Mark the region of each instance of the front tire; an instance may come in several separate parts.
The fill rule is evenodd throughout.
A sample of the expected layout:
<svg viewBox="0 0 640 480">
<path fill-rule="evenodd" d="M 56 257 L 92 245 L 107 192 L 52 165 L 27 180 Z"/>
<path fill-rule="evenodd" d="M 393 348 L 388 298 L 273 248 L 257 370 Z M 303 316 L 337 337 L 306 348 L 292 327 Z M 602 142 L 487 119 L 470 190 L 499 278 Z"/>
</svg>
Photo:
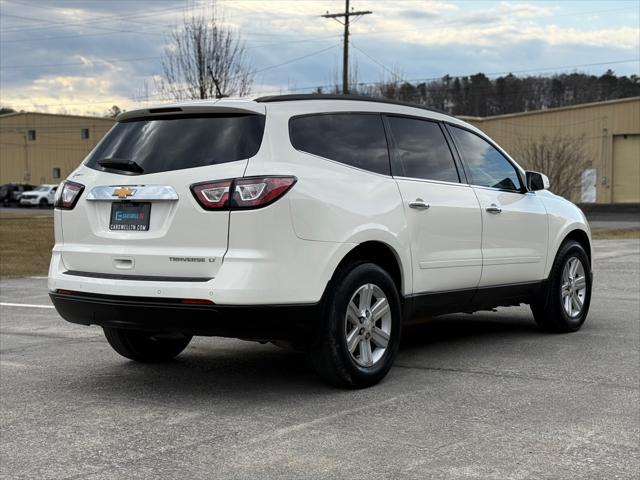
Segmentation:
<svg viewBox="0 0 640 480">
<path fill-rule="evenodd" d="M 352 388 L 363 388 L 376 384 L 387 374 L 393 363 L 399 346 L 401 329 L 401 308 L 400 299 L 395 283 L 388 273 L 376 264 L 370 263 L 350 264 L 339 271 L 332 282 L 328 293 L 323 327 L 319 341 L 309 353 L 310 361 L 319 375 L 328 382 L 336 386 Z"/>
<path fill-rule="evenodd" d="M 192 338 L 191 336 L 177 335 L 173 336 L 157 334 L 150 332 L 104 327 L 103 329 L 106 338 L 111 347 L 119 354 L 129 359 L 140 362 L 149 363 L 168 361 L 174 358 L 186 348 Z"/>
<path fill-rule="evenodd" d="M 540 328 L 546 331 L 560 333 L 574 332 L 580 329 L 586 319 L 590 304 L 592 285 L 591 267 L 587 254 L 582 246 L 577 242 L 570 240 L 562 245 L 557 254 L 543 295 L 530 305 L 536 322 Z"/>
</svg>

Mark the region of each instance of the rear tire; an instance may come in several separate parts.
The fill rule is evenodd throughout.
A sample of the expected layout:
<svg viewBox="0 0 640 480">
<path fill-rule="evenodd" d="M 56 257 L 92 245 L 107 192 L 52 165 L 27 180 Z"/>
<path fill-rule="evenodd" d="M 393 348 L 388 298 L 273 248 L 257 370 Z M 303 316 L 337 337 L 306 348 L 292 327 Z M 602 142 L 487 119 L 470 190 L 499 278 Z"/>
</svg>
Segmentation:
<svg viewBox="0 0 640 480">
<path fill-rule="evenodd" d="M 581 245 L 575 241 L 569 240 L 562 245 L 557 254 L 549 276 L 545 290 L 541 296 L 530 305 L 536 322 L 542 330 L 558 333 L 567 333 L 579 330 L 585 321 L 587 316 L 590 304 L 592 284 L 591 267 L 587 254 Z"/>
<path fill-rule="evenodd" d="M 400 298 L 394 281 L 387 272 L 374 263 L 352 263 L 339 271 L 329 287 L 325 311 L 324 321 L 319 341 L 309 353 L 310 362 L 319 375 L 326 381 L 336 386 L 351 388 L 363 388 L 376 384 L 387 374 L 393 363 L 400 343 L 401 325 L 401 307 Z"/>
<path fill-rule="evenodd" d="M 177 336 L 168 336 L 165 334 L 155 334 L 150 332 L 104 327 L 104 333 L 108 342 L 115 351 L 121 355 L 127 358 L 135 361 L 148 363 L 168 361 L 174 358 L 186 348 L 192 337 L 179 335 Z"/>
</svg>

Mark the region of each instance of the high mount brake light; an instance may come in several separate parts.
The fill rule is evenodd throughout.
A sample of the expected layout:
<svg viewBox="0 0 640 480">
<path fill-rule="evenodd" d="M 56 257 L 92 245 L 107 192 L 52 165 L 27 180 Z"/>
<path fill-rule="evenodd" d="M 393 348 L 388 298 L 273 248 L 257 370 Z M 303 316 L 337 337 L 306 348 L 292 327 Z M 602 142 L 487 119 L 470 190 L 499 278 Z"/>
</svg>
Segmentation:
<svg viewBox="0 0 640 480">
<path fill-rule="evenodd" d="M 202 183 L 191 186 L 191 190 L 198 203 L 206 210 L 237 210 L 262 208 L 274 202 L 283 196 L 295 183 L 297 179 L 291 176 L 271 176 L 267 177 L 249 177 Z"/>
<path fill-rule="evenodd" d="M 84 189 L 84 185 L 69 181 L 65 181 L 58 189 L 54 201 L 54 207 L 63 210 L 70 210 L 74 208 L 81 195 L 81 194 Z"/>
</svg>

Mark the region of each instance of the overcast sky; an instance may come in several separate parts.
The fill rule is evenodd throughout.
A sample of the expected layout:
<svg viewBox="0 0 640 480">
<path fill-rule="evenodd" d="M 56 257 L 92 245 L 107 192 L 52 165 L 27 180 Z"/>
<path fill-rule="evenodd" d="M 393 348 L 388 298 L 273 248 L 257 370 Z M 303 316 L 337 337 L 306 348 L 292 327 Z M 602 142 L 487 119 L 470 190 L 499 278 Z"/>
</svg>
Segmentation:
<svg viewBox="0 0 640 480">
<path fill-rule="evenodd" d="M 373 14 L 361 17 L 352 27 L 352 53 L 360 82 L 374 82 L 395 72 L 405 79 L 414 80 L 451 75 L 518 73 L 537 74 L 578 71 L 602 74 L 608 67 L 620 74 L 639 74 L 640 65 L 640 1 L 471 1 L 394 1 L 350 0 L 356 10 L 373 10 Z M 154 77 L 160 73 L 160 62 L 168 30 L 182 18 L 185 8 L 198 10 L 210 4 L 212 0 L 58 0 L 54 1 L 0 0 L 0 103 L 17 109 L 102 115 L 113 103 L 129 110 L 143 98 L 161 101 L 154 89 Z M 321 13 L 344 10 L 344 1 L 316 0 L 267 1 L 231 0 L 216 2 L 226 21 L 244 37 L 255 73 L 254 95 L 309 91 L 316 86 L 335 83 L 341 72 L 341 26 L 335 20 L 320 18 Z"/>
</svg>

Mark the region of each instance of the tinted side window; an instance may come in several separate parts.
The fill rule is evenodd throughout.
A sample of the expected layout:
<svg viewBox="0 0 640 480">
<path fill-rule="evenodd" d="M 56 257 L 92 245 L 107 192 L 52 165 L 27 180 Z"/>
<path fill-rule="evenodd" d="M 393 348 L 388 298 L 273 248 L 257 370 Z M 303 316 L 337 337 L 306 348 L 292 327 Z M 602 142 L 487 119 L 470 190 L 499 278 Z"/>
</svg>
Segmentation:
<svg viewBox="0 0 640 480">
<path fill-rule="evenodd" d="M 373 172 L 389 175 L 390 171 L 387 144 L 381 116 L 377 114 L 365 114 L 340 113 L 336 114 L 324 114 L 296 117 L 290 119 L 290 136 L 293 147 L 299 150 Z"/>
<path fill-rule="evenodd" d="M 451 132 L 469 171 L 472 183 L 475 185 L 510 190 L 521 190 L 520 180 L 513 165 L 497 150 L 489 143 L 475 134 L 459 128 L 451 127 Z"/>
<path fill-rule="evenodd" d="M 392 169 L 394 175 L 415 178 L 453 182 L 458 182 L 459 178 L 453 157 L 440 126 L 436 123 L 424 120 L 398 117 L 388 117 L 391 132 L 393 139 L 393 152 Z"/>
</svg>

